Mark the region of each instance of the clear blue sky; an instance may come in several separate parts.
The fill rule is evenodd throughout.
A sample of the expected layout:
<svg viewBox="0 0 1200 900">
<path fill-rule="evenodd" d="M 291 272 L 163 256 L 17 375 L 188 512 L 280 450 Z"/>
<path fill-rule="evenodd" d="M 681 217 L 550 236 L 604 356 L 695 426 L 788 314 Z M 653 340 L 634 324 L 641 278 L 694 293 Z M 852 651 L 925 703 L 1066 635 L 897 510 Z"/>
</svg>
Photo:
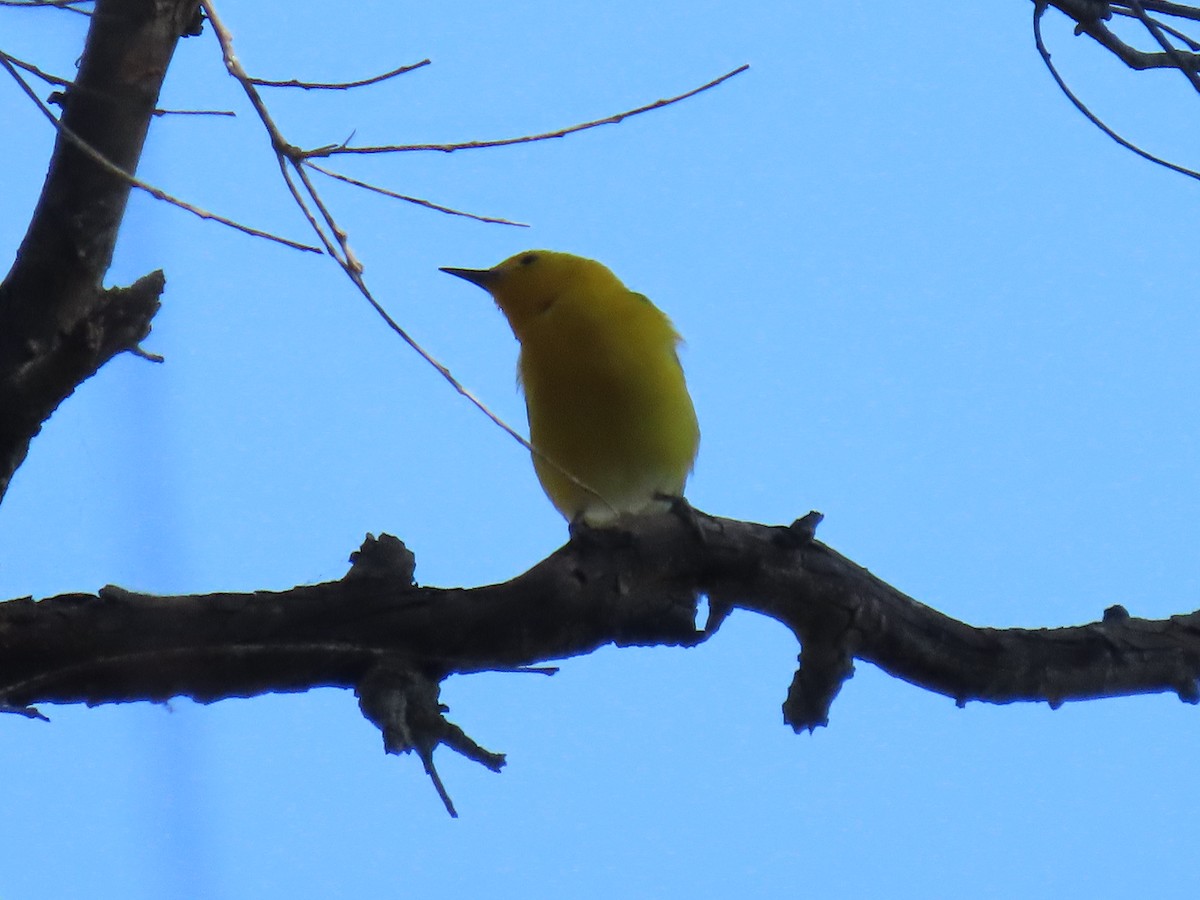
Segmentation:
<svg viewBox="0 0 1200 900">
<path fill-rule="evenodd" d="M 386 307 L 504 417 L 523 425 L 511 333 L 485 296 L 436 271 L 439 265 L 482 267 L 532 245 L 596 256 L 669 312 L 688 341 L 683 356 L 704 432 L 690 499 L 710 513 L 781 523 L 819 508 L 824 540 L 916 598 L 974 624 L 1052 626 L 1092 621 L 1112 602 L 1153 618 L 1200 606 L 1200 498 L 1195 221 L 1200 186 L 1122 152 L 1069 107 L 1037 59 L 1024 0 L 902 6 L 877 2 L 574 4 L 519 0 L 509 4 L 227 3 L 223 10 L 247 69 L 266 78 L 352 79 L 431 56 L 434 66 L 350 96 L 270 92 L 276 116 L 296 143 L 399 143 L 497 138 L 557 128 L 687 90 L 744 62 L 754 68 L 716 91 L 646 117 L 534 147 L 341 161 L 348 172 L 438 202 L 533 223 L 527 231 L 468 222 L 328 184 L 325 188 Z M 4 900 L 378 896 L 580 897 L 1195 897 L 1198 711 L 1167 695 L 1047 708 L 956 706 L 861 664 L 818 734 L 795 737 L 780 719 L 797 647 L 781 626 L 738 613 L 711 643 L 693 650 L 607 650 L 567 663 L 555 678 L 495 674 L 450 680 L 443 691 L 454 721 L 510 762 L 498 776 L 442 752 L 437 761 L 463 817 L 449 821 L 414 759 L 388 757 L 349 693 L 332 691 L 215 704 L 46 709 L 54 722 L 1 721 L 0 895 Z M 567 530 L 538 488 L 525 453 L 456 395 L 385 328 L 328 260 L 285 251 L 135 195 L 110 279 L 116 285 L 162 266 L 168 288 L 148 346 L 166 365 L 122 357 L 81 388 L 48 422 L 0 510 L 0 597 L 94 589 L 108 582 L 155 593 L 276 588 L 339 577 L 365 532 L 394 532 L 415 551 L 423 584 L 472 585 L 511 578 L 561 544 Z M 179 196 L 258 226 L 307 240 L 260 132 L 207 34 L 182 44 L 162 105 L 238 109 L 240 118 L 156 121 L 140 175 Z M 1195 166 L 1195 98 L 1178 75 L 1127 73 L 1050 12 L 1046 26 L 1056 62 L 1100 114 L 1148 148 Z M 11 84 L 0 91 L 6 148 L 0 179 L 0 247 L 15 251 L 42 180 L 53 132 Z M 85 22 L 67 13 L 0 10 L 3 49 L 65 74 L 79 54 Z"/>
</svg>

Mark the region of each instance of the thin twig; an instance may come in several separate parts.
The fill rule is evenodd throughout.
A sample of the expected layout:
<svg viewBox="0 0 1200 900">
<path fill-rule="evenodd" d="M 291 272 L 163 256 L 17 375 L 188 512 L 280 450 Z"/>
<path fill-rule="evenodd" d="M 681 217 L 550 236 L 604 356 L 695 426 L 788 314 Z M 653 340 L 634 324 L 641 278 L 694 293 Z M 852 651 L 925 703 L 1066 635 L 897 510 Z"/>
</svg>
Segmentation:
<svg viewBox="0 0 1200 900">
<path fill-rule="evenodd" d="M 86 16 L 93 15 L 90 11 L 78 8 L 78 4 L 90 2 L 92 0 L 0 0 L 0 6 L 16 8 L 53 8 L 60 9 Z"/>
<path fill-rule="evenodd" d="M 4 57 L 15 66 L 24 70 L 50 84 L 62 87 L 72 87 L 78 90 L 78 85 L 68 79 L 49 73 L 26 61 L 0 50 L 0 56 Z M 152 114 L 158 117 L 170 115 L 177 116 L 186 116 L 191 115 L 202 116 L 221 116 L 234 117 L 237 113 L 227 110 L 187 110 L 165 109 L 154 109 Z M 50 96 L 50 102 L 55 102 L 63 95 L 56 93 Z M 1 6 L 4 0 L 0 0 Z"/>
<path fill-rule="evenodd" d="M 1036 47 L 1051 75 L 1062 92 L 1086 118 L 1118 144 L 1147 160 L 1183 175 L 1200 180 L 1200 172 L 1173 163 L 1147 152 L 1121 136 L 1096 116 L 1070 89 L 1052 62 L 1050 54 L 1045 46 L 1041 30 L 1041 19 L 1049 4 L 1049 0 L 1036 0 L 1033 21 L 1033 25 Z"/>
<path fill-rule="evenodd" d="M 604 497 L 554 460 L 533 446 L 530 441 L 491 410 L 390 316 L 369 289 L 363 277 L 363 267 L 351 249 L 347 235 L 320 196 L 308 175 L 306 163 L 310 157 L 332 155 L 339 147 L 329 147 L 305 152 L 288 141 L 274 121 L 253 80 L 248 75 L 234 51 L 232 35 L 215 10 L 214 0 L 201 0 L 201 6 L 221 47 L 224 63 L 229 74 L 239 82 L 268 133 L 282 174 L 290 192 L 327 251 L 389 328 L 428 364 L 434 368 L 451 387 L 535 457 L 552 466 L 578 487 L 606 504 Z M 601 120 L 572 127 L 550 135 L 535 136 L 506 141 L 474 144 L 469 146 L 496 146 L 560 136 L 600 125 L 618 122 L 627 117 L 675 103 L 709 89 L 745 70 L 748 66 L 742 67 L 684 94 Z M 293 173 L 303 185 L 303 192 L 293 179 Z"/>
<path fill-rule="evenodd" d="M 283 81 L 278 81 L 256 78 L 249 78 L 250 83 L 258 86 L 288 88 L 300 88 L 306 90 L 343 90 L 370 85 L 413 71 L 431 64 L 431 60 L 427 58 L 417 63 L 403 66 L 385 73 L 357 81 L 325 83 L 315 82 L 306 82 L 294 79 Z"/>
<path fill-rule="evenodd" d="M 153 115 L 158 117 L 165 116 L 207 116 L 236 117 L 236 112 L 229 110 L 198 110 L 176 109 L 155 109 Z"/>
<path fill-rule="evenodd" d="M 21 88 L 56 129 L 82 152 L 108 173 L 127 181 L 131 185 L 144 191 L 155 198 L 190 212 L 203 219 L 209 219 L 255 237 L 261 237 L 300 250 L 320 253 L 317 247 L 300 243 L 265 231 L 247 226 L 184 201 L 141 180 L 116 165 L 58 120 L 53 113 L 40 99 L 6 56 L 0 54 L 0 63 L 18 83 Z"/>
<path fill-rule="evenodd" d="M 327 176 L 366 190 L 421 206 L 429 209 L 486 223 L 523 227 L 531 227 L 527 224 L 502 218 L 485 216 L 455 209 L 418 198 L 392 191 L 351 177 L 326 168 L 306 160 L 305 165 Z"/>
<path fill-rule="evenodd" d="M 1200 42 L 1193 39 L 1181 30 L 1172 27 L 1159 20 L 1154 19 L 1155 24 L 1165 32 L 1170 35 L 1187 44 L 1192 51 L 1200 51 Z M 1131 10 L 1118 7 L 1112 7 L 1112 14 L 1127 18 L 1136 19 L 1139 17 Z"/>
<path fill-rule="evenodd" d="M 423 748 L 416 748 L 424 769 L 431 781 L 448 814 L 453 818 L 458 818 L 458 814 L 451 798 L 437 770 L 433 760 L 431 749 Z"/>
<path fill-rule="evenodd" d="M 694 89 L 673 97 L 658 100 L 652 103 L 603 118 L 540 134 L 487 141 L 475 141 L 447 144 L 398 145 L 355 147 L 344 145 L 317 148 L 303 152 L 306 158 L 326 157 L 338 154 L 368 154 L 423 151 L 434 151 L 448 153 L 459 150 L 480 149 L 549 140 L 605 125 L 616 124 L 628 118 L 674 104 L 711 89 L 749 69 L 749 65 L 742 66 Z"/>
<path fill-rule="evenodd" d="M 242 86 L 269 135 L 278 158 L 281 171 L 290 192 L 331 257 L 336 260 L 351 281 L 388 327 L 428 364 L 433 367 L 452 388 L 478 409 L 490 420 L 531 453 L 537 453 L 527 439 L 491 410 L 464 385 L 439 361 L 394 320 L 374 296 L 363 279 L 361 265 L 350 255 L 343 255 L 334 244 L 335 239 L 345 252 L 349 249 L 342 230 L 334 224 L 332 239 L 320 224 L 291 177 L 290 164 L 309 189 L 311 184 L 298 164 L 299 151 L 285 139 L 234 52 L 232 35 L 217 13 L 212 0 L 202 0 L 201 4 L 221 47 L 227 70 Z M 310 192 L 313 203 L 328 224 L 334 221 L 315 193 Z"/>
<path fill-rule="evenodd" d="M 20 59 L 0 50 L 0 55 L 6 59 L 16 67 L 23 69 L 50 84 L 61 86 L 69 86 L 73 83 L 69 80 L 46 72 L 36 66 L 26 61 Z M 0 0 L 0 5 L 3 5 L 3 0 Z"/>
<path fill-rule="evenodd" d="M 314 205 L 324 220 L 328 229 L 338 243 L 341 250 L 341 259 L 344 263 L 344 267 L 361 277 L 364 266 L 354 253 L 349 244 L 348 233 L 338 224 L 331 211 L 322 199 L 308 175 L 307 171 L 295 161 L 291 161 L 295 172 L 304 186 L 305 191 L 312 200 Z"/>
<path fill-rule="evenodd" d="M 1200 9 L 1163 0 L 1143 0 L 1142 4 L 1145 9 L 1178 18 L 1200 21 Z"/>
</svg>

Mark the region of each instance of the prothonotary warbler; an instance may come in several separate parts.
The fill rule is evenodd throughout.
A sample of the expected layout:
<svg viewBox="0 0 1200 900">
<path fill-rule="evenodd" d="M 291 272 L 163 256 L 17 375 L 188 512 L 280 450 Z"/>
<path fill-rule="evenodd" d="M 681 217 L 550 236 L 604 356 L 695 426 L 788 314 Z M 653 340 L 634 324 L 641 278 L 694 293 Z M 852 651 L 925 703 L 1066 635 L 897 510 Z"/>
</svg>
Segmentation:
<svg viewBox="0 0 1200 900">
<path fill-rule="evenodd" d="M 561 252 L 532 250 L 517 254 L 489 269 L 441 268 L 487 290 L 506 317 L 520 345 L 518 380 L 525 393 L 535 472 L 550 501 L 568 521 L 604 526 L 620 516 L 665 507 L 670 498 L 681 496 L 699 446 L 699 427 L 676 350 L 681 338 L 666 315 L 646 297 L 628 289 L 608 268 L 596 261 Z"/>
</svg>

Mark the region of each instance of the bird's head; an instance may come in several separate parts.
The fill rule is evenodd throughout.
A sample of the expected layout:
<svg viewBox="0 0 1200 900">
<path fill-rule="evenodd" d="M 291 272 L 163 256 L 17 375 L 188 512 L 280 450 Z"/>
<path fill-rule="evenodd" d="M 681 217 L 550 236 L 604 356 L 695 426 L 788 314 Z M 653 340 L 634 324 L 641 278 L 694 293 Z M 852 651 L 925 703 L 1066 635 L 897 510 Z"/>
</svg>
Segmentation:
<svg viewBox="0 0 1200 900">
<path fill-rule="evenodd" d="M 566 292 L 586 290 L 593 287 L 623 286 L 613 273 L 599 262 L 567 253 L 545 250 L 529 250 L 517 254 L 489 269 L 478 270 L 444 267 L 439 270 L 464 279 L 487 290 L 506 317 L 519 340 L 527 323 L 549 310 Z"/>
</svg>

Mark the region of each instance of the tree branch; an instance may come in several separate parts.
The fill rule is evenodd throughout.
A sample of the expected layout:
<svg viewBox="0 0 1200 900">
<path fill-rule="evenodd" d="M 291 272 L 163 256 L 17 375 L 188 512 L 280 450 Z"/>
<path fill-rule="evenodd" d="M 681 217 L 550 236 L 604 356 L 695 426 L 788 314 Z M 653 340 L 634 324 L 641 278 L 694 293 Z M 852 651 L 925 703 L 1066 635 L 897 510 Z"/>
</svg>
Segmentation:
<svg viewBox="0 0 1200 900">
<path fill-rule="evenodd" d="M 1114 55 L 1132 69 L 1175 68 L 1192 78 L 1200 67 L 1200 55 L 1163 45 L 1163 52 L 1150 52 L 1137 49 L 1120 38 L 1105 24 L 1114 13 L 1141 21 L 1152 35 L 1160 24 L 1146 15 L 1146 9 L 1181 18 L 1192 19 L 1200 18 L 1200 9 L 1167 3 L 1111 2 L 1104 0 L 1034 0 L 1035 4 L 1053 6 L 1076 22 L 1075 34 L 1086 34 Z M 1173 29 L 1168 29 L 1190 43 L 1191 39 Z M 1162 44 L 1161 35 L 1156 36 Z"/>
<path fill-rule="evenodd" d="M 330 686 L 357 689 L 370 718 L 383 728 L 388 749 L 428 751 L 408 720 L 389 719 L 378 684 L 405 685 L 401 693 L 454 674 L 506 669 L 588 653 L 605 644 L 693 646 L 715 634 L 721 615 L 702 630 L 694 625 L 698 599 L 706 595 L 714 606 L 756 611 L 785 623 L 802 643 L 801 664 L 784 704 L 785 721 L 797 730 L 825 725 L 830 705 L 857 659 L 873 663 L 894 676 L 959 702 L 1051 702 L 1172 691 L 1188 702 L 1200 700 L 1200 612 L 1158 621 L 1132 618 L 1117 606 L 1092 624 L 1054 629 L 974 628 L 915 601 L 811 537 L 811 518 L 786 529 L 690 513 L 639 517 L 621 531 L 586 531 L 526 573 L 506 583 L 471 589 L 422 587 L 412 582 L 413 557 L 395 537 L 368 538 L 344 579 L 285 591 L 158 597 L 107 586 L 96 593 L 0 602 L 0 707 L 24 710 L 36 704 L 125 702 L 187 696 L 201 702 Z M 442 722 L 433 743 L 449 743 L 454 727 Z M 430 722 L 428 697 L 417 720 Z M 460 748 L 476 746 L 459 731 Z"/>
<path fill-rule="evenodd" d="M 148 333 L 164 281 L 161 272 L 146 276 L 128 289 L 106 292 L 101 283 L 110 263 L 131 187 L 129 180 L 103 167 L 68 136 L 68 131 L 124 173 L 134 173 L 164 77 L 179 37 L 193 21 L 197 0 L 100 0 L 91 22 L 77 80 L 66 90 L 62 124 L 39 202 L 12 269 L 0 286 L 0 498 L 28 451 L 29 443 L 60 403 L 116 353 L 133 349 Z"/>
</svg>

